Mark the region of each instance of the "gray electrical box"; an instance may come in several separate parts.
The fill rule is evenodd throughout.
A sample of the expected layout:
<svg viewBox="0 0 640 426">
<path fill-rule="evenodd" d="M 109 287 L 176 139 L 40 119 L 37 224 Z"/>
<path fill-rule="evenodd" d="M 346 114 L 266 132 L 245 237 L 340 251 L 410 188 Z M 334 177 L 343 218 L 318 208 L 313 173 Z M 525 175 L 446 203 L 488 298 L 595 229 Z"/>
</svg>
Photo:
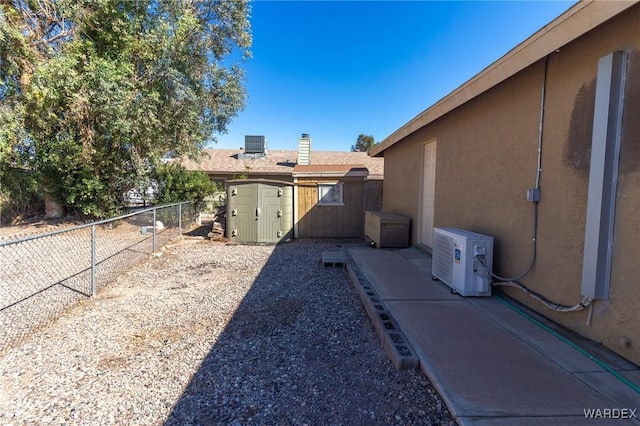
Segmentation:
<svg viewBox="0 0 640 426">
<path fill-rule="evenodd" d="M 527 190 L 527 201 L 534 202 L 539 202 L 540 200 L 540 189 L 538 188 L 532 188 Z"/>
<path fill-rule="evenodd" d="M 618 51 L 601 58 L 598 62 L 591 153 L 583 258 L 582 285 L 582 295 L 599 300 L 609 299 L 614 239 L 614 226 L 619 157 L 620 153 L 621 136 L 627 63 L 627 52 Z"/>
</svg>

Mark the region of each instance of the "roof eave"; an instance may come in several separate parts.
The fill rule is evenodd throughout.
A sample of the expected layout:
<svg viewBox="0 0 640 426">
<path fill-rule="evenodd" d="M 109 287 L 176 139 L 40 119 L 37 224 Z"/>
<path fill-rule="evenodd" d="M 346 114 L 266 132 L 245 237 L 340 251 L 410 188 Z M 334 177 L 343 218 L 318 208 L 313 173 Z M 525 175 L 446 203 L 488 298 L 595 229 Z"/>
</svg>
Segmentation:
<svg viewBox="0 0 640 426">
<path fill-rule="evenodd" d="M 201 170 L 205 173 L 209 175 L 234 175 L 239 174 L 251 176 L 256 175 L 262 175 L 285 176 L 291 176 L 292 172 L 290 171 L 257 171 L 253 170 L 249 171 L 245 170 L 227 171 L 215 171 Z"/>
<path fill-rule="evenodd" d="M 368 177 L 368 171 L 364 170 L 348 170 L 346 171 L 322 172 L 294 172 L 293 175 L 294 178 L 301 178 L 310 177 L 308 178 L 317 177 L 328 177 L 332 178 L 347 177 Z"/>
<path fill-rule="evenodd" d="M 640 0 L 631 1 L 580 1 L 558 17 L 511 50 L 506 54 L 449 94 L 422 112 L 371 149 L 369 155 L 375 157 L 384 156 L 384 151 L 409 135 L 495 86 L 558 49 L 627 9 L 638 3 Z"/>
</svg>

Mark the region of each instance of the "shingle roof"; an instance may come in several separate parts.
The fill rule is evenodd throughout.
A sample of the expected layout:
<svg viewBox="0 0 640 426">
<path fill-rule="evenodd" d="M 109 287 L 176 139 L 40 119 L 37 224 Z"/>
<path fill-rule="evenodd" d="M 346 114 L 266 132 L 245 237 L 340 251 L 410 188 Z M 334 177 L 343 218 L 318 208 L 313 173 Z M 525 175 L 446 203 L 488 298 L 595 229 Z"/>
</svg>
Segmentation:
<svg viewBox="0 0 640 426">
<path fill-rule="evenodd" d="M 269 150 L 265 159 L 246 159 L 238 158 L 244 151 L 233 149 L 208 149 L 204 151 L 202 159 L 198 162 L 186 159 L 181 159 L 181 163 L 189 170 L 200 170 L 212 174 L 254 173 L 259 174 L 290 175 L 296 165 L 298 152 L 294 150 Z M 311 165 L 315 166 L 326 165 L 336 165 L 365 166 L 369 171 L 369 178 L 382 178 L 384 171 L 384 158 L 369 157 L 366 152 L 311 151 Z"/>
</svg>

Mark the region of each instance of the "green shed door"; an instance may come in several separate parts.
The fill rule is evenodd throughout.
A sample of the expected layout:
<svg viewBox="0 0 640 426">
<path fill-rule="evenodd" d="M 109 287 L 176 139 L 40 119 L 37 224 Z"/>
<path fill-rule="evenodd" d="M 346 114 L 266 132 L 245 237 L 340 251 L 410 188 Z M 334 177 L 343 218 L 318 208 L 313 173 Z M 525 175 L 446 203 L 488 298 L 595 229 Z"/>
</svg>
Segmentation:
<svg viewBox="0 0 640 426">
<path fill-rule="evenodd" d="M 229 238 L 238 242 L 257 243 L 277 243 L 291 237 L 293 226 L 293 191 L 291 186 L 261 183 L 248 183 L 244 184 L 232 185 L 228 187 L 227 226 L 227 234 Z"/>
<path fill-rule="evenodd" d="M 264 184 L 259 184 L 258 197 L 259 202 L 258 233 L 258 242 L 276 243 L 291 237 L 292 223 L 292 188 L 289 186 L 275 186 Z"/>
<path fill-rule="evenodd" d="M 257 184 L 250 184 L 246 185 L 239 185 L 230 187 L 228 198 L 231 211 L 226 213 L 229 216 L 228 225 L 230 229 L 229 238 L 241 242 L 257 242 L 257 218 L 255 213 L 257 208 L 257 197 L 258 189 Z"/>
<path fill-rule="evenodd" d="M 257 228 L 259 242 L 264 242 L 273 243 L 278 242 L 281 236 L 280 223 L 280 218 L 282 214 L 280 207 L 280 199 L 278 195 L 278 191 L 283 191 L 279 188 L 260 184 L 258 197 L 259 203 L 257 220 L 258 224 Z"/>
</svg>

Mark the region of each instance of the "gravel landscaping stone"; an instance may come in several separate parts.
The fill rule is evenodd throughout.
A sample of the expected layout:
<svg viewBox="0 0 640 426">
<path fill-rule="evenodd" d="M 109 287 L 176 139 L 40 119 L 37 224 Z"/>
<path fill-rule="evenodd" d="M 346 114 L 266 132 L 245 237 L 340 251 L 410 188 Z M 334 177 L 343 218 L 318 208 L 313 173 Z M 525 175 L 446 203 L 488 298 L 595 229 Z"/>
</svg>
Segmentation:
<svg viewBox="0 0 640 426">
<path fill-rule="evenodd" d="M 343 267 L 324 267 L 321 261 L 322 251 L 340 251 L 344 247 L 365 244 L 359 240 L 299 240 L 278 246 L 240 245 L 185 239 L 164 249 L 117 279 L 94 297 L 83 300 L 59 318 L 3 354 L 0 360 L 0 424 L 175 425 L 247 424 L 308 425 L 340 424 L 455 425 L 455 421 L 427 378 L 417 370 L 396 371 L 387 357 Z"/>
</svg>

